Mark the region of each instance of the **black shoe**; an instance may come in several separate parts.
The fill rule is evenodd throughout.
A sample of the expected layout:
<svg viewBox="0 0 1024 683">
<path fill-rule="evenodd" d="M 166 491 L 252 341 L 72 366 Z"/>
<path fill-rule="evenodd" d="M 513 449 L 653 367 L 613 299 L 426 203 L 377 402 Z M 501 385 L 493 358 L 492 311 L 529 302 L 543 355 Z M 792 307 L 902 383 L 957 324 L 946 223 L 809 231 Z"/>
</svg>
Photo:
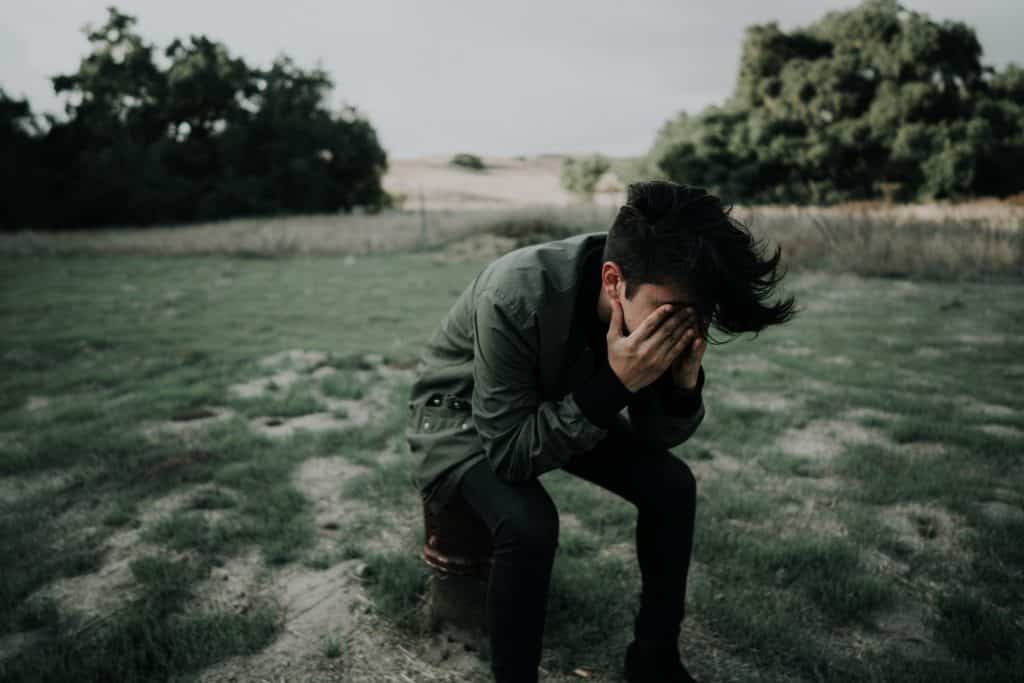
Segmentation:
<svg viewBox="0 0 1024 683">
<path fill-rule="evenodd" d="M 624 668 L 625 678 L 628 683 L 698 683 L 687 670 L 681 661 L 677 646 L 673 643 L 661 646 L 653 646 L 634 639 L 627 647 Z"/>
</svg>

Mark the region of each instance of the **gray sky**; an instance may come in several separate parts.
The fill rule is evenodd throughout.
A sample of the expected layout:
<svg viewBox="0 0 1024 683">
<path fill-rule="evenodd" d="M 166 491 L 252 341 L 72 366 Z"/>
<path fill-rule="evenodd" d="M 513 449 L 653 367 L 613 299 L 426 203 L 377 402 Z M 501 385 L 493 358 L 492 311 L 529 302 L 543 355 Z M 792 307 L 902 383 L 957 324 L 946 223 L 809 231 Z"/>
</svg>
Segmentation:
<svg viewBox="0 0 1024 683">
<path fill-rule="evenodd" d="M 659 125 L 682 109 L 693 112 L 727 97 L 735 79 L 743 28 L 775 19 L 785 30 L 807 24 L 830 10 L 856 6 L 855 0 L 789 0 L 784 4 L 755 0 L 677 1 L 665 0 L 503 0 L 363 0 L 291 0 L 278 4 L 249 0 L 119 0 L 116 6 L 139 19 L 138 32 L 162 50 L 172 38 L 201 33 L 221 42 L 251 65 L 267 66 L 275 54 L 287 53 L 302 67 L 322 66 L 335 78 L 334 104 L 351 103 L 367 115 L 392 159 L 465 152 L 508 155 L 553 152 L 633 155 L 647 151 Z M 28 97 L 35 111 L 59 111 L 63 104 L 53 95 L 48 76 L 73 72 L 88 48 L 81 26 L 101 23 L 112 0 L 64 0 L 58 3 L 4 1 L 0 31 L 0 86 L 13 96 Z M 1024 63 L 1019 33 L 1024 26 L 1024 4 L 1016 0 L 904 0 L 904 6 L 939 19 L 963 20 L 975 28 L 984 51 L 983 62 L 1001 67 L 1008 62 Z"/>
</svg>

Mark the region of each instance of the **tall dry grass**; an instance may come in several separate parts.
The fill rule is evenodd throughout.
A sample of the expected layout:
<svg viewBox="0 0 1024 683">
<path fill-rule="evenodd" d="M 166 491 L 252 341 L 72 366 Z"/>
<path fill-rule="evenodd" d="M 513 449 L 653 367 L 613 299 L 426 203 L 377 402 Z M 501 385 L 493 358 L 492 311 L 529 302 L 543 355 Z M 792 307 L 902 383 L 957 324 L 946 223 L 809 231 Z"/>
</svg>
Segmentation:
<svg viewBox="0 0 1024 683">
<path fill-rule="evenodd" d="M 906 277 L 941 280 L 972 280 L 1024 276 L 1024 233 L 1019 222 L 1015 226 L 1000 213 L 995 222 L 979 217 L 963 218 L 940 213 L 883 211 L 785 210 L 771 208 L 737 209 L 735 216 L 749 225 L 754 235 L 782 248 L 784 261 L 791 270 L 815 269 L 830 272 L 846 272 L 869 276 Z"/>
<path fill-rule="evenodd" d="M 390 211 L 375 215 L 315 215 L 236 220 L 181 226 L 54 232 L 24 231 L 0 236 L 0 254 L 132 253 L 172 255 L 228 254 L 241 256 L 272 257 L 299 254 L 362 254 L 444 249 L 470 237 L 491 234 L 515 238 L 515 244 L 552 239 L 565 234 L 608 229 L 617 207 L 582 203 L 569 206 L 544 206 L 499 210 Z M 733 215 L 750 227 L 753 234 L 783 248 L 783 262 L 790 271 L 807 269 L 885 276 L 951 280 L 1024 276 L 1024 207 L 996 202 L 945 206 L 932 205 L 894 206 L 867 204 L 825 208 L 736 206 Z"/>
<path fill-rule="evenodd" d="M 329 214 L 240 219 L 176 226 L 40 232 L 28 230 L 0 236 L 0 253 L 39 254 L 93 253 L 192 254 L 222 254 L 252 256 L 269 256 L 293 254 L 353 254 L 386 253 L 435 248 L 509 222 L 547 222 L 583 231 L 608 224 L 613 214 L 610 208 L 581 204 L 569 207 L 535 207 L 497 211 L 488 210 L 387 211 L 376 214 Z"/>
</svg>

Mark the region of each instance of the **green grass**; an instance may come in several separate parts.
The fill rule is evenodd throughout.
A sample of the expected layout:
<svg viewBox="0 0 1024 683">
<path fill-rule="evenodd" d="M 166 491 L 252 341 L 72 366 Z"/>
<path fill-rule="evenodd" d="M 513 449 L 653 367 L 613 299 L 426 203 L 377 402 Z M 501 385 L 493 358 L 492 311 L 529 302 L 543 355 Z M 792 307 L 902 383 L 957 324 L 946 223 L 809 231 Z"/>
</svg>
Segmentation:
<svg viewBox="0 0 1024 683">
<path fill-rule="evenodd" d="M 43 637 L 0 665 L 3 680 L 182 680 L 224 657 L 258 651 L 276 636 L 280 616 L 267 604 L 241 614 L 186 611 L 195 588 L 215 568 L 253 547 L 271 570 L 294 561 L 319 570 L 356 557 L 367 564 L 364 581 L 377 611 L 412 639 L 420 636 L 415 615 L 428 573 L 419 557 L 423 522 L 403 438 L 406 384 L 393 387 L 390 411 L 376 411 L 365 427 L 271 439 L 250 430 L 251 418 L 286 418 L 326 410 L 313 388 L 332 398 L 366 398 L 369 352 L 407 369 L 453 300 L 484 263 L 434 264 L 429 253 L 362 257 L 343 267 L 333 257 L 232 258 L 224 257 L 42 256 L 0 258 L 0 474 L 11 493 L 0 500 L 0 637 L 29 630 Z M 786 284 L 806 309 L 792 325 L 710 348 L 705 356 L 707 417 L 694 439 L 673 450 L 698 472 L 698 519 L 683 646 L 692 669 L 707 680 L 1007 681 L 1024 663 L 1016 644 L 1024 640 L 1024 552 L 1024 467 L 1017 458 L 1023 440 L 981 430 L 987 424 L 1023 430 L 1024 322 L 1020 315 L 1021 284 L 912 282 L 810 273 L 792 275 Z M 580 662 L 607 679 L 616 676 L 639 597 L 639 572 L 631 552 L 636 514 L 630 503 L 557 470 L 542 479 L 563 514 L 574 514 L 581 528 L 563 526 L 548 608 L 543 666 L 566 677 Z M 154 549 L 132 563 L 132 600 L 85 636 L 77 634 L 75 615 L 40 590 L 61 579 L 95 572 L 109 561 L 105 541 L 133 529 Z M 319 546 L 311 504 L 291 481 L 304 459 L 338 454 L 369 469 L 347 481 L 339 494 L 366 503 L 340 522 L 331 545 Z M 309 374 L 258 399 L 240 399 L 228 388 L 277 371 L 260 366 L 259 359 L 290 348 L 323 350 L 335 372 L 316 380 Z M 778 439 L 819 420 L 849 422 L 879 436 L 864 443 L 844 443 L 830 460 L 789 453 Z M 206 406 L 230 406 L 235 416 L 147 438 L 144 425 L 193 417 Z M 886 630 L 887 619 L 909 606 L 925 617 L 907 627 L 924 649 L 905 646 L 904 634 Z M 784 410 L 736 402 L 744 394 L 785 399 Z M 320 654 L 345 659 L 344 643 L 327 634 Z M 182 504 L 156 515 L 154 503 L 181 494 Z M 1010 408 L 990 415 L 971 407 L 971 401 Z M 892 516 L 909 504 L 917 510 L 895 525 Z M 32 396 L 47 397 L 49 405 L 29 411 Z M 855 419 L 845 411 L 878 410 Z M 601 553 L 614 543 L 628 553 Z M 385 449 L 399 457 L 380 462 Z"/>
</svg>

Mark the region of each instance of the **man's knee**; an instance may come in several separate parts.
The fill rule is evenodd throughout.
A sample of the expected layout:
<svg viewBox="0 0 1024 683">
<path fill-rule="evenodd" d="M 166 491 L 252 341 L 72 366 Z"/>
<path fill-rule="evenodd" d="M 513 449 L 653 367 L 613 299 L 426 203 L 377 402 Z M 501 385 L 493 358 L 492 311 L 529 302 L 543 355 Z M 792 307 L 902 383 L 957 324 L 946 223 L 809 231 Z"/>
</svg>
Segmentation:
<svg viewBox="0 0 1024 683">
<path fill-rule="evenodd" d="M 654 480 L 649 492 L 649 504 L 666 516 L 688 516 L 692 514 L 695 507 L 697 491 L 696 479 L 690 467 L 684 462 L 667 450 L 663 460 L 665 466 Z"/>
<path fill-rule="evenodd" d="M 679 470 L 679 481 L 678 486 L 681 493 L 685 495 L 688 499 L 696 499 L 697 484 L 695 476 L 689 466 L 681 460 L 677 460 L 681 466 Z"/>
<path fill-rule="evenodd" d="M 553 555 L 558 544 L 559 532 L 559 519 L 557 508 L 547 494 L 540 496 L 530 496 L 523 499 L 520 503 L 506 510 L 500 519 L 494 533 L 495 543 L 514 547 L 533 553 Z"/>
</svg>

